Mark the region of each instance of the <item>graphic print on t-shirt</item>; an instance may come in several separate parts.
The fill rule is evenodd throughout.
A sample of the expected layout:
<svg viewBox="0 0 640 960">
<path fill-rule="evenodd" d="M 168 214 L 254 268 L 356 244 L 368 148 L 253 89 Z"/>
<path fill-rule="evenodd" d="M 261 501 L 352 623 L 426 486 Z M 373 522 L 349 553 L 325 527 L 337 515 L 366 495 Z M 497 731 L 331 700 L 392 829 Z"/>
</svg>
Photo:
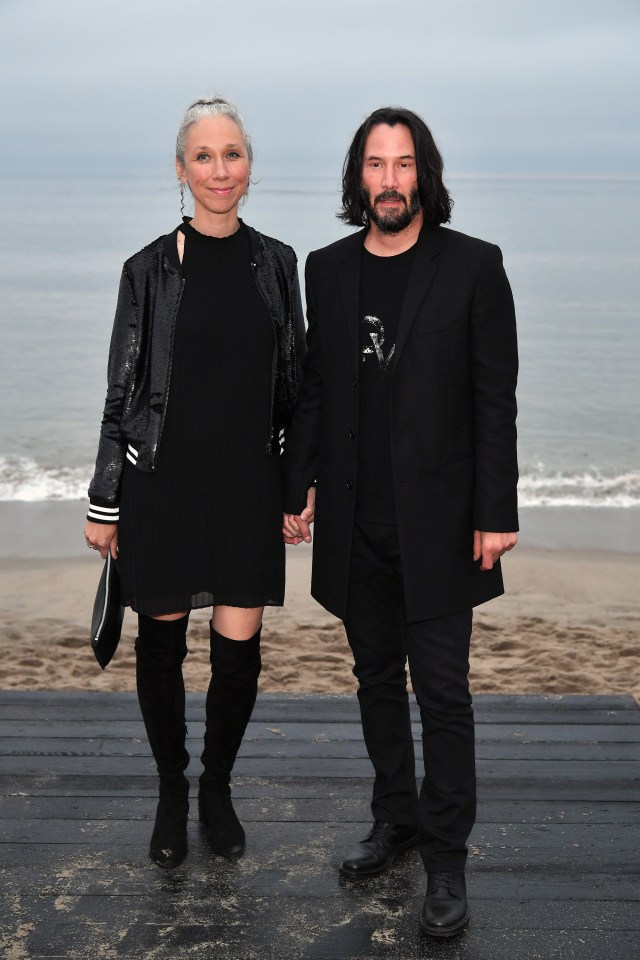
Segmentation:
<svg viewBox="0 0 640 960">
<path fill-rule="evenodd" d="M 389 347 L 385 342 L 385 332 L 383 322 L 377 317 L 373 315 L 365 315 L 363 319 L 362 342 L 362 362 L 366 363 L 369 357 L 376 355 L 381 372 L 385 372 L 393 356 L 395 349 L 395 342 Z"/>
</svg>

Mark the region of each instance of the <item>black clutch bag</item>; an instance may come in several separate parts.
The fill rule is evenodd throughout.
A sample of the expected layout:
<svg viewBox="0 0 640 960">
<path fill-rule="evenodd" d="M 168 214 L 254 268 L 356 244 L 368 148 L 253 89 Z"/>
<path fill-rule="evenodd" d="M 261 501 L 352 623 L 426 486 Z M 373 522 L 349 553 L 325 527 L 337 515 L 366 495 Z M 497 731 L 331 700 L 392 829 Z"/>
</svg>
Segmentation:
<svg viewBox="0 0 640 960">
<path fill-rule="evenodd" d="M 91 627 L 91 644 L 96 658 L 102 669 L 105 669 L 116 651 L 120 638 L 124 612 L 124 608 L 120 602 L 120 581 L 117 563 L 109 553 L 104 563 L 94 603 Z"/>
</svg>

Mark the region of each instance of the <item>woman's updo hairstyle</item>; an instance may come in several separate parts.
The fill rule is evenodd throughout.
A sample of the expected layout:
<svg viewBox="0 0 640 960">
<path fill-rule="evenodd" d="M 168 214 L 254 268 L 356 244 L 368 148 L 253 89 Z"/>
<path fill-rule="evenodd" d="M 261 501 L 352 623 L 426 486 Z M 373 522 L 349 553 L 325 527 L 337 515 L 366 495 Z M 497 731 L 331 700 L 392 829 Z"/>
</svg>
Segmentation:
<svg viewBox="0 0 640 960">
<path fill-rule="evenodd" d="M 176 157 L 184 165 L 186 139 L 188 129 L 195 123 L 204 118 L 210 117 L 225 116 L 235 122 L 241 132 L 245 145 L 250 165 L 253 163 L 253 153 L 251 143 L 242 118 L 234 104 L 230 101 L 220 96 L 208 98 L 201 98 L 193 102 L 186 111 L 178 131 L 176 142 Z"/>
</svg>

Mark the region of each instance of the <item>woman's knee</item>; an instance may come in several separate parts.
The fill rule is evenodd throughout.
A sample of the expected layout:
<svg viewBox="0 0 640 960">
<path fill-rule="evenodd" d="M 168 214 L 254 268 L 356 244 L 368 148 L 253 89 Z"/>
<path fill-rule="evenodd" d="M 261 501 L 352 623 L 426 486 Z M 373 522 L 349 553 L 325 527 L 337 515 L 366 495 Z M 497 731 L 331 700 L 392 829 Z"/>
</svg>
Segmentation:
<svg viewBox="0 0 640 960">
<path fill-rule="evenodd" d="M 150 615 L 150 619 L 161 621 L 173 622 L 182 619 L 188 615 L 189 611 L 183 611 L 181 612 L 164 614 L 154 615 Z"/>
<path fill-rule="evenodd" d="M 138 614 L 138 635 L 135 642 L 135 649 L 138 661 L 142 660 L 158 668 L 170 668 L 182 664 L 187 654 L 186 635 L 189 617 L 188 612 L 178 618 L 168 619 L 154 617 L 142 614 Z"/>
<path fill-rule="evenodd" d="M 250 640 L 257 634 L 261 626 L 264 607 L 247 608 L 222 605 L 218 605 L 213 608 L 212 615 L 212 626 L 217 633 L 228 639 L 241 642 Z"/>
<path fill-rule="evenodd" d="M 216 683 L 221 682 L 231 687 L 241 690 L 256 684 L 261 671 L 260 634 L 259 628 L 250 638 L 242 641 L 235 640 L 218 632 L 212 625 L 210 636 L 211 651 L 210 656 L 213 678 Z"/>
</svg>

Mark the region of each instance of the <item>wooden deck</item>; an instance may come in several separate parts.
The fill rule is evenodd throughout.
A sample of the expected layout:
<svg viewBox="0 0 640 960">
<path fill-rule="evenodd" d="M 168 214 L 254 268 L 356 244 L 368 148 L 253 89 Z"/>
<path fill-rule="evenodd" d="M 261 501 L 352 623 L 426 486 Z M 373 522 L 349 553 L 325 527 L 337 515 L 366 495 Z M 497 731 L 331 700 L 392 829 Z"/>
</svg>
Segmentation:
<svg viewBox="0 0 640 960">
<path fill-rule="evenodd" d="M 479 808 L 467 873 L 473 920 L 461 937 L 444 944 L 422 937 L 417 922 L 426 883 L 417 852 L 405 854 L 385 876 L 361 882 L 341 881 L 336 868 L 343 854 L 368 829 L 370 781 L 355 698 L 317 695 L 261 696 L 238 762 L 234 796 L 249 839 L 245 858 L 233 864 L 208 853 L 195 820 L 190 824 L 190 854 L 179 870 L 162 872 L 146 858 L 156 791 L 154 770 L 134 695 L 0 692 L 0 954 L 10 960 L 37 958 L 110 958 L 271 960 L 305 958 L 425 958 L 429 960 L 553 960 L 635 960 L 640 954 L 639 816 L 640 710 L 631 697 L 477 697 Z M 203 731 L 203 696 L 188 699 L 191 751 L 197 758 Z M 200 765 L 195 758 L 189 771 L 195 784 Z"/>
</svg>

